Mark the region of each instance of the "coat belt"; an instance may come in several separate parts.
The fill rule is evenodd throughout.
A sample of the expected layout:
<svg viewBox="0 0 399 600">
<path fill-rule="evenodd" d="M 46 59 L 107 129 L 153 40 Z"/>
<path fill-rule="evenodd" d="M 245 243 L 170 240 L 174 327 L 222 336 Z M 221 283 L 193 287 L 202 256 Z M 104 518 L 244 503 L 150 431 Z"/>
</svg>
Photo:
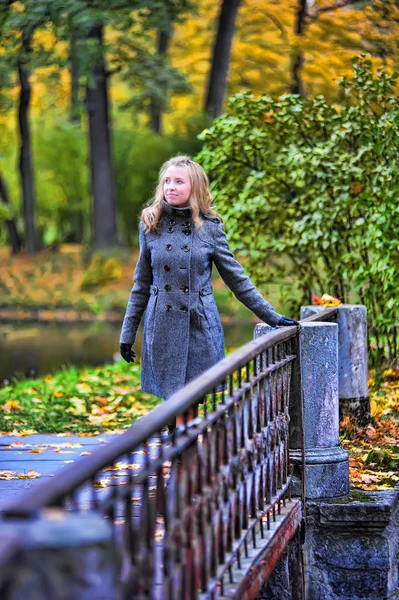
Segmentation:
<svg viewBox="0 0 399 600">
<path fill-rule="evenodd" d="M 213 288 L 211 287 L 204 287 L 198 290 L 189 290 L 188 294 L 189 293 L 197 293 L 202 296 L 208 295 L 213 293 Z M 151 286 L 150 290 L 150 294 L 155 296 L 159 293 L 169 294 L 171 292 L 170 291 L 174 291 L 172 287 L 172 290 L 168 291 L 160 289 L 156 286 Z M 177 291 L 182 291 L 179 287 Z"/>
</svg>

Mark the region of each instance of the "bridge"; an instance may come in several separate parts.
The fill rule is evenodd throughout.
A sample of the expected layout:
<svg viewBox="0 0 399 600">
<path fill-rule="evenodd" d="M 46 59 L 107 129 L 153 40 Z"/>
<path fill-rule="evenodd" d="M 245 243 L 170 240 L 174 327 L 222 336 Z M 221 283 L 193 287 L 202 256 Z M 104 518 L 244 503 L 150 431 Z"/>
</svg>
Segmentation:
<svg viewBox="0 0 399 600">
<path fill-rule="evenodd" d="M 305 598 L 301 545 L 304 533 L 304 499 L 319 494 L 336 496 L 348 492 L 347 458 L 338 444 L 338 398 L 326 397 L 328 390 L 320 388 L 321 403 L 326 402 L 316 427 L 323 425 L 324 431 L 311 432 L 304 421 L 303 376 L 308 378 L 308 387 L 319 381 L 305 367 L 303 332 L 307 328 L 324 337 L 313 349 L 333 373 L 334 382 L 338 381 L 337 330 L 335 325 L 331 356 L 322 355 L 331 329 L 311 325 L 335 323 L 339 310 L 335 308 L 321 311 L 301 321 L 301 326 L 280 328 L 255 338 L 183 388 L 112 441 L 59 472 L 50 482 L 41 482 L 5 508 L 0 526 L 4 534 L 0 543 L 0 598 L 29 598 L 32 581 L 44 586 L 47 594 L 39 598 L 191 600 L 244 599 L 267 598 L 267 585 L 282 557 L 286 559 L 293 600 Z M 166 425 L 178 417 L 182 423 L 168 444 L 164 440 Z M 25 579 L 20 575 L 15 558 L 23 547 L 25 551 L 23 560 Z M 316 437 L 325 434 L 328 441 L 320 445 Z M 27 535 L 29 544 L 36 552 L 26 551 Z M 6 564 L 15 566 L 4 574 Z M 61 595 L 67 585 L 71 594 Z M 316 451 L 319 446 L 323 446 L 320 458 Z"/>
</svg>

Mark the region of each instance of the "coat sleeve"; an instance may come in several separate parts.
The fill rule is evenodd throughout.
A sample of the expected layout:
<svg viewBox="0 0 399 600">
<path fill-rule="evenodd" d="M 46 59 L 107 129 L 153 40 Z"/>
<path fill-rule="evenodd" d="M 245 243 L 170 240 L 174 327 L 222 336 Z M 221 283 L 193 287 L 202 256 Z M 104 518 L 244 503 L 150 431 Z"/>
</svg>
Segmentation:
<svg viewBox="0 0 399 600">
<path fill-rule="evenodd" d="M 150 294 L 150 286 L 152 282 L 152 274 L 150 252 L 147 246 L 145 237 L 144 226 L 140 222 L 139 229 L 139 254 L 134 273 L 134 284 L 130 294 L 120 336 L 120 343 L 134 344 L 139 325 L 144 312 L 147 306 Z"/>
<path fill-rule="evenodd" d="M 230 249 L 222 223 L 218 223 L 215 235 L 215 246 L 214 250 L 213 261 L 219 273 L 226 284 L 231 290 L 240 302 L 250 309 L 255 315 L 263 321 L 272 326 L 276 326 L 282 315 L 277 312 L 270 303 L 266 301 L 256 288 L 250 279 L 245 273 L 243 268 L 239 262 L 235 259 Z"/>
</svg>

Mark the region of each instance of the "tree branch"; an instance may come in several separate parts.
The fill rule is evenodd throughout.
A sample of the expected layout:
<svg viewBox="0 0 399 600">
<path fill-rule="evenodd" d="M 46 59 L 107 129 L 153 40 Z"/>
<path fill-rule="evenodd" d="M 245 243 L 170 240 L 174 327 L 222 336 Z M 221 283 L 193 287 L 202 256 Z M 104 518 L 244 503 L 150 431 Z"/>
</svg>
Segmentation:
<svg viewBox="0 0 399 600">
<path fill-rule="evenodd" d="M 287 33 L 285 28 L 283 24 L 272 14 L 268 11 L 265 11 L 265 14 L 281 32 L 283 35 L 284 39 L 287 39 Z"/>
<path fill-rule="evenodd" d="M 358 4 L 364 4 L 364 0 L 338 0 L 334 5 L 326 7 L 322 7 L 318 9 L 317 8 L 307 12 L 307 18 L 315 20 L 320 14 L 332 12 L 339 9 L 351 6 Z"/>
</svg>

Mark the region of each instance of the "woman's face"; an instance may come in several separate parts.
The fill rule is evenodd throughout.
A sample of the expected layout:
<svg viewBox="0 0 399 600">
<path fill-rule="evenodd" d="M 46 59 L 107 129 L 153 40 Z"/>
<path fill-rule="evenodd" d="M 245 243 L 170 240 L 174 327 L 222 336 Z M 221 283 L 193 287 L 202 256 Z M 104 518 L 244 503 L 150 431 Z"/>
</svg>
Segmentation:
<svg viewBox="0 0 399 600">
<path fill-rule="evenodd" d="M 190 203 L 191 190 L 192 188 L 188 170 L 185 166 L 170 166 L 165 173 L 163 187 L 164 196 L 168 203 L 174 206 L 181 207 L 188 207 Z"/>
</svg>

